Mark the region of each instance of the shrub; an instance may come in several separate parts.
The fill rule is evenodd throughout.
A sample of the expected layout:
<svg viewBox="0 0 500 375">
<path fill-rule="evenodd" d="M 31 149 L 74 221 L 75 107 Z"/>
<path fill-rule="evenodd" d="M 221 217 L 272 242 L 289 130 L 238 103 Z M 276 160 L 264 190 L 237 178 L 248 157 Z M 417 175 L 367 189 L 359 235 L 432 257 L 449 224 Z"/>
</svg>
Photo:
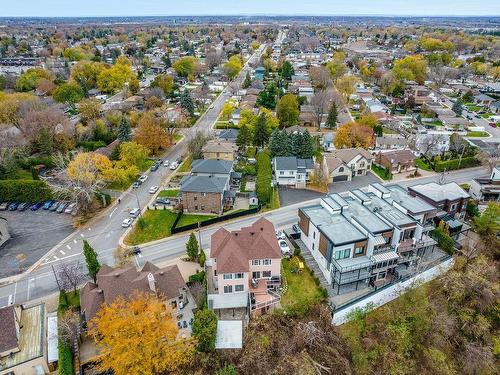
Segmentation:
<svg viewBox="0 0 500 375">
<path fill-rule="evenodd" d="M 74 374 L 73 363 L 73 359 L 70 344 L 67 343 L 60 340 L 58 346 L 58 375 L 70 375 Z"/>
<path fill-rule="evenodd" d="M 77 147 L 80 147 L 84 149 L 84 151 L 91 152 L 89 151 L 94 151 L 99 148 L 107 146 L 106 145 L 106 143 L 102 141 L 81 141 L 77 143 Z"/>
<path fill-rule="evenodd" d="M 34 166 L 39 165 L 44 165 L 48 168 L 52 168 L 55 166 L 55 162 L 53 157 L 49 156 L 42 156 L 38 157 L 34 156 L 30 157 L 20 160 L 19 164 L 21 168 L 25 169 L 29 169 Z"/>
<path fill-rule="evenodd" d="M 443 230 L 439 228 L 435 228 L 431 233 L 431 237 L 433 237 L 437 242 L 438 247 L 449 254 L 453 254 L 454 250 L 454 240 Z"/>
<path fill-rule="evenodd" d="M 215 350 L 215 346 L 217 327 L 217 317 L 213 311 L 208 309 L 204 309 L 196 312 L 192 328 L 193 334 L 198 342 L 197 346 L 197 350 L 201 352 L 211 352 Z"/>
<path fill-rule="evenodd" d="M 444 161 L 437 158 L 434 164 L 434 170 L 437 172 L 447 171 L 476 166 L 480 164 L 480 161 L 474 157 L 465 157 L 461 159 L 453 159 Z"/>
<path fill-rule="evenodd" d="M 0 201 L 16 201 L 34 203 L 51 199 L 52 195 L 52 192 L 50 188 L 44 181 L 38 180 L 0 180 Z"/>
<path fill-rule="evenodd" d="M 189 283 L 193 283 L 198 282 L 203 283 L 205 279 L 205 272 L 203 271 L 201 271 L 189 276 Z"/>
</svg>

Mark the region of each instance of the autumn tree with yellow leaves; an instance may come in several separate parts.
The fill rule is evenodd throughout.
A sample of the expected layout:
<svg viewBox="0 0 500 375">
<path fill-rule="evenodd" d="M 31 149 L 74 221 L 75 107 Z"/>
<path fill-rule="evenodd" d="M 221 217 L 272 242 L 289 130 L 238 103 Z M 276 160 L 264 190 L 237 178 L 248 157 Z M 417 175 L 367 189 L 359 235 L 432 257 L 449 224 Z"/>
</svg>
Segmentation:
<svg viewBox="0 0 500 375">
<path fill-rule="evenodd" d="M 334 142 L 336 148 L 346 148 L 361 147 L 365 149 L 369 148 L 372 144 L 374 139 L 374 133 L 372 129 L 368 126 L 354 122 L 350 122 L 345 124 L 338 128 Z"/>
<path fill-rule="evenodd" d="M 150 294 L 134 294 L 130 299 L 126 300 L 120 297 L 111 304 L 102 306 L 95 318 L 89 322 L 89 334 L 93 336 L 99 351 L 98 369 L 102 371 L 111 370 L 117 375 L 150 375 L 174 371 L 191 360 L 194 350 L 194 345 L 190 339 L 178 338 L 178 329 L 176 323 L 173 319 L 171 309 L 162 301 Z"/>
<path fill-rule="evenodd" d="M 160 150 L 166 148 L 171 144 L 172 140 L 166 130 L 166 124 L 156 117 L 151 111 L 143 115 L 139 121 L 134 136 L 134 141 L 145 147 L 154 155 Z"/>
</svg>

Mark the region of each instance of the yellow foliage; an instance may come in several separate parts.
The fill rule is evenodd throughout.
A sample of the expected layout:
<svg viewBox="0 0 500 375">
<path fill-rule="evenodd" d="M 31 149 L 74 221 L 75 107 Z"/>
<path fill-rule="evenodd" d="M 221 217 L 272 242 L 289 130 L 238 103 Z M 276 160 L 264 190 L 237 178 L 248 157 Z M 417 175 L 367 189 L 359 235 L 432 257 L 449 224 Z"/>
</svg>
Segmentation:
<svg viewBox="0 0 500 375">
<path fill-rule="evenodd" d="M 345 124 L 338 128 L 334 142 L 336 148 L 346 148 L 361 147 L 367 149 L 372 145 L 374 138 L 374 134 L 371 128 L 367 126 L 353 122 Z"/>
<path fill-rule="evenodd" d="M 68 178 L 73 181 L 77 182 L 81 185 L 89 186 L 93 184 L 97 181 L 104 178 L 112 167 L 112 163 L 106 156 L 92 152 L 78 153 L 75 158 L 68 163 L 67 172 Z"/>
</svg>

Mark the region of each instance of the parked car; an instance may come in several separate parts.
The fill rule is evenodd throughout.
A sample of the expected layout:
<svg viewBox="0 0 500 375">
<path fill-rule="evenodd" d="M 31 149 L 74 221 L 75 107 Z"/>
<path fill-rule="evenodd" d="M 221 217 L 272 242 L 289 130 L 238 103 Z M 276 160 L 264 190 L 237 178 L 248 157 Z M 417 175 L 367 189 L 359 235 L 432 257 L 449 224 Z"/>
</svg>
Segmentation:
<svg viewBox="0 0 500 375">
<path fill-rule="evenodd" d="M 139 248 L 141 247 L 136 246 L 132 249 L 132 253 L 135 255 L 138 255 L 142 253 L 141 249 Z"/>
<path fill-rule="evenodd" d="M 17 202 L 14 202 L 10 203 L 10 204 L 8 208 L 9 211 L 13 211 L 17 210 L 17 209 L 19 205 L 19 203 Z"/>
<path fill-rule="evenodd" d="M 138 180 L 139 181 L 142 183 L 144 183 L 148 178 L 148 176 L 146 175 L 141 175 Z"/>
<path fill-rule="evenodd" d="M 46 210 L 50 209 L 52 205 L 56 203 L 54 200 L 50 200 L 46 202 L 45 203 L 42 208 L 44 209 L 42 210 Z"/>
<path fill-rule="evenodd" d="M 0 204 L 0 210 L 3 211 L 7 210 L 9 206 L 9 202 L 4 202 Z"/>
<path fill-rule="evenodd" d="M 169 161 L 167 160 L 166 160 L 163 162 L 163 166 L 166 167 L 170 166 L 169 165 Z"/>
<path fill-rule="evenodd" d="M 59 206 L 62 203 L 60 202 L 55 202 L 49 209 L 49 211 L 56 211 Z"/>
<path fill-rule="evenodd" d="M 176 162 L 178 161 L 175 161 L 171 163 L 170 166 L 170 170 L 174 170 L 178 168 L 177 167 L 180 165 Z"/>
<path fill-rule="evenodd" d="M 136 189 L 140 187 L 141 183 L 139 181 L 135 181 L 132 186 L 133 189 Z"/>
<path fill-rule="evenodd" d="M 156 193 L 159 189 L 159 186 L 155 186 L 157 185 L 153 186 L 149 189 L 149 193 L 152 194 Z"/>
<path fill-rule="evenodd" d="M 159 205 L 160 204 L 165 205 L 169 205 L 171 203 L 169 199 L 167 198 L 160 197 L 155 200 L 155 204 Z"/>
<path fill-rule="evenodd" d="M 29 203 L 23 203 L 19 204 L 19 205 L 17 209 L 19 211 L 24 211 L 28 209 L 30 205 Z"/>
<path fill-rule="evenodd" d="M 285 240 L 286 236 L 284 232 L 285 231 L 279 230 L 281 231 L 276 231 L 276 236 L 278 240 Z"/>
<path fill-rule="evenodd" d="M 494 128 L 498 127 L 497 126 L 495 122 L 489 122 L 489 126 L 493 127 Z"/>
<path fill-rule="evenodd" d="M 154 163 L 151 167 L 150 169 L 152 173 L 153 172 L 157 170 L 158 170 L 159 166 L 157 163 Z"/>
<path fill-rule="evenodd" d="M 124 220 L 123 219 L 122 226 L 122 227 L 126 228 L 130 226 L 133 222 L 134 219 L 132 218 L 128 218 Z"/>
<path fill-rule="evenodd" d="M 58 207 L 56 211 L 58 213 L 63 213 L 68 205 L 69 204 L 62 202 L 64 203 L 61 203 Z"/>
<path fill-rule="evenodd" d="M 32 205 L 30 209 L 33 211 L 36 211 L 42 207 L 43 207 L 44 203 L 43 202 L 39 202 L 37 203 Z"/>
<path fill-rule="evenodd" d="M 129 213 L 130 216 L 134 218 L 138 217 L 140 214 L 140 209 L 138 208 L 133 208 Z"/>
<path fill-rule="evenodd" d="M 291 250 L 286 241 L 285 240 L 281 240 L 277 243 L 279 243 L 279 245 L 282 255 L 287 255 L 291 254 Z"/>
<path fill-rule="evenodd" d="M 71 214 L 75 208 L 76 207 L 76 203 L 72 203 L 70 204 L 66 207 L 66 208 L 64 212 L 67 214 Z"/>
<path fill-rule="evenodd" d="M 300 233 L 300 230 L 297 224 L 294 224 L 292 227 L 293 231 L 297 233 Z"/>
</svg>

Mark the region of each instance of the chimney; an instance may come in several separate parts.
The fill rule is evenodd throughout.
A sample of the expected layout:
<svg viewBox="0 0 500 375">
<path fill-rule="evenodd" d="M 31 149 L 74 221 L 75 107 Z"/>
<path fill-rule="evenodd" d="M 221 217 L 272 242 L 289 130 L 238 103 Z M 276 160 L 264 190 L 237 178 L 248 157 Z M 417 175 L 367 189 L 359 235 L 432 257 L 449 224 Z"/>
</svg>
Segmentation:
<svg viewBox="0 0 500 375">
<path fill-rule="evenodd" d="M 154 276 L 152 273 L 148 273 L 147 280 L 148 278 L 149 287 L 151 290 L 152 291 L 156 293 L 155 281 Z"/>
</svg>

